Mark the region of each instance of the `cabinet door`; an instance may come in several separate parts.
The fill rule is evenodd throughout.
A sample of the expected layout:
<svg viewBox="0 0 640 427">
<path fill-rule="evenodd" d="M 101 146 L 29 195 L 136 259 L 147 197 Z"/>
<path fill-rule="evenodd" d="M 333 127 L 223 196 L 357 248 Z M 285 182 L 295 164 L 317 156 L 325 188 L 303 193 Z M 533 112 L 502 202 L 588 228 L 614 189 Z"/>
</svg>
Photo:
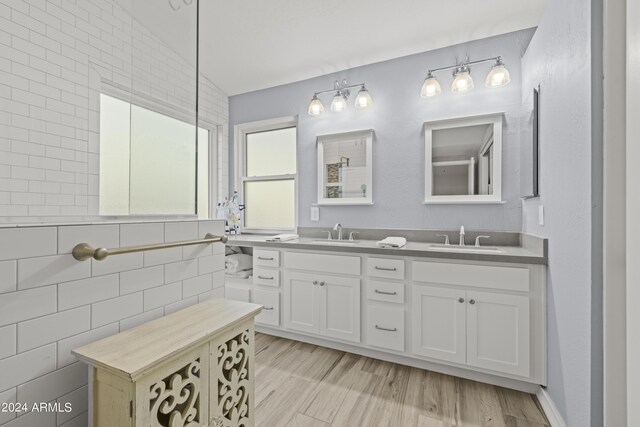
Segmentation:
<svg viewBox="0 0 640 427">
<path fill-rule="evenodd" d="M 360 343 L 360 279 L 353 278 L 333 277 L 325 277 L 320 278 L 320 289 L 324 295 L 320 302 L 320 333 L 326 336 Z"/>
<path fill-rule="evenodd" d="M 319 321 L 319 311 L 321 292 L 318 278 L 311 274 L 292 272 L 285 272 L 284 292 L 284 328 L 317 334 L 320 332 Z"/>
<path fill-rule="evenodd" d="M 525 296 L 509 295 L 483 292 L 467 291 L 468 302 L 467 307 L 467 361 L 469 365 L 524 377 L 530 377 L 530 345 L 529 298 Z"/>
<path fill-rule="evenodd" d="M 413 285 L 412 290 L 412 341 L 413 353 L 431 358 L 444 360 L 462 364 L 466 363 L 466 316 L 465 291 L 453 289 L 419 285 Z"/>
<path fill-rule="evenodd" d="M 135 425 L 139 427 L 154 426 L 188 425 L 205 425 L 209 424 L 210 384 L 210 352 L 209 342 L 197 348 L 162 362 L 159 366 L 150 371 L 145 372 L 136 383 L 135 414 Z M 98 425 L 119 426 L 125 425 L 112 422 Z"/>
</svg>

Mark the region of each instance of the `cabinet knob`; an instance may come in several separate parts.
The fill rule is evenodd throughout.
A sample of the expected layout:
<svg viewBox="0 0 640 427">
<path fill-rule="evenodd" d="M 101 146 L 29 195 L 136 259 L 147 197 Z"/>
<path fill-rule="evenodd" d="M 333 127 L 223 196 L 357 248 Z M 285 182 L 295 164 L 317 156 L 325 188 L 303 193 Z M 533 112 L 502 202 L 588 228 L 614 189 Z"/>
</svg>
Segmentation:
<svg viewBox="0 0 640 427">
<path fill-rule="evenodd" d="M 312 283 L 313 285 L 317 285 L 318 283 L 318 281 L 313 281 Z"/>
<path fill-rule="evenodd" d="M 472 300 L 469 300 L 470 305 L 471 304 L 475 304 L 476 301 L 474 299 L 470 299 Z"/>
<path fill-rule="evenodd" d="M 324 283 L 323 281 L 319 283 L 321 285 L 319 286 L 324 286 L 325 285 L 325 281 Z"/>
<path fill-rule="evenodd" d="M 460 297 L 458 300 L 459 303 L 464 303 L 465 299 L 464 301 L 464 298 Z"/>
</svg>

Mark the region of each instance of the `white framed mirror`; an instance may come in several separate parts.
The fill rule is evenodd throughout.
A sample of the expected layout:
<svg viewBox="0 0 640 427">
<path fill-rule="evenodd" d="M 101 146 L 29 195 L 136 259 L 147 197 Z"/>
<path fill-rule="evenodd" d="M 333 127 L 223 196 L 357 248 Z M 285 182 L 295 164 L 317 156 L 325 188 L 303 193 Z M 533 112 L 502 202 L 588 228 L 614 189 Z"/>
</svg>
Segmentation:
<svg viewBox="0 0 640 427">
<path fill-rule="evenodd" d="M 373 129 L 317 136 L 318 164 L 318 197 L 317 204 L 322 205 L 362 205 L 373 204 L 372 191 L 372 153 Z"/>
<path fill-rule="evenodd" d="M 502 203 L 502 133 L 503 113 L 428 122 L 424 124 L 425 136 L 425 204 Z"/>
</svg>

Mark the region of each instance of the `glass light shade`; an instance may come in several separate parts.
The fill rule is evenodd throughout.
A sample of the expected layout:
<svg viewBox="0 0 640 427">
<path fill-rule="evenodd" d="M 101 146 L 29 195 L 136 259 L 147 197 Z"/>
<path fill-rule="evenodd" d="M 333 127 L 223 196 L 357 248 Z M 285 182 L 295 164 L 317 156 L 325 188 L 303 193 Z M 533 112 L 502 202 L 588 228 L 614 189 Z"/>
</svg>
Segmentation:
<svg viewBox="0 0 640 427">
<path fill-rule="evenodd" d="M 314 95 L 309 105 L 308 110 L 308 114 L 313 116 L 317 116 L 323 113 L 324 111 L 324 106 L 319 98 L 315 95 Z"/>
<path fill-rule="evenodd" d="M 452 93 L 464 93 L 470 91 L 474 86 L 473 80 L 470 75 L 468 69 L 465 70 L 457 71 L 455 75 L 455 78 L 452 84 Z"/>
<path fill-rule="evenodd" d="M 441 92 L 441 86 L 437 79 L 430 74 L 425 79 L 421 89 L 421 97 L 431 97 L 439 95 Z"/>
<path fill-rule="evenodd" d="M 359 91 L 355 100 L 355 107 L 358 108 L 367 108 L 371 106 L 372 106 L 372 99 L 369 93 L 365 87 L 363 86 L 361 90 Z"/>
<path fill-rule="evenodd" d="M 505 86 L 510 83 L 510 75 L 503 63 L 498 63 L 493 66 L 490 72 L 487 76 L 485 83 L 486 87 L 491 88 L 496 88 L 500 87 Z"/>
<path fill-rule="evenodd" d="M 347 107 L 347 101 L 345 97 L 344 97 L 342 93 L 338 92 L 334 97 L 331 104 L 331 110 L 335 112 L 340 112 L 344 111 Z"/>
</svg>

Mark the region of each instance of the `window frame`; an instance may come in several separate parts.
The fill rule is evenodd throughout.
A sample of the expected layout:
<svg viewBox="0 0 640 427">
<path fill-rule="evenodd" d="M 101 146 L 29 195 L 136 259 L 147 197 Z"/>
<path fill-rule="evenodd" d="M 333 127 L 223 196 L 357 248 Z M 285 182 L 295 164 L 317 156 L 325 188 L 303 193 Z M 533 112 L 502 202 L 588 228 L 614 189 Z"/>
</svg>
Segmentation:
<svg viewBox="0 0 640 427">
<path fill-rule="evenodd" d="M 298 167 L 299 163 L 298 142 L 298 115 L 275 118 L 239 124 L 234 126 L 234 157 L 235 185 L 241 200 L 245 201 L 244 192 L 245 182 L 253 181 L 251 182 L 286 180 L 293 180 L 294 184 L 294 228 L 246 228 L 244 214 L 242 219 L 243 231 L 256 234 L 273 234 L 289 232 L 296 232 L 298 223 Z M 260 132 L 272 131 L 296 127 L 296 171 L 294 174 L 272 175 L 249 177 L 246 176 L 246 139 L 249 134 Z"/>
<path fill-rule="evenodd" d="M 150 111 L 184 122 L 189 123 L 193 118 L 188 110 L 153 99 L 144 94 L 121 87 L 115 83 L 102 81 L 99 95 L 105 95 Z M 196 128 L 203 128 L 209 132 L 208 180 L 209 184 L 209 206 L 207 211 L 208 219 L 215 219 L 215 213 L 218 197 L 218 184 L 220 171 L 218 169 L 218 142 L 222 131 L 221 125 L 199 118 L 195 123 Z M 167 213 L 151 214 L 139 214 L 117 215 L 101 214 L 99 208 L 100 196 L 98 191 L 98 206 L 97 217 L 112 219 L 129 219 L 146 220 L 170 219 L 203 220 L 198 216 L 197 171 L 197 156 L 196 158 L 196 201 L 193 214 L 171 214 Z M 98 110 L 98 124 L 102 113 Z M 98 180 L 100 175 L 98 170 Z"/>
</svg>

